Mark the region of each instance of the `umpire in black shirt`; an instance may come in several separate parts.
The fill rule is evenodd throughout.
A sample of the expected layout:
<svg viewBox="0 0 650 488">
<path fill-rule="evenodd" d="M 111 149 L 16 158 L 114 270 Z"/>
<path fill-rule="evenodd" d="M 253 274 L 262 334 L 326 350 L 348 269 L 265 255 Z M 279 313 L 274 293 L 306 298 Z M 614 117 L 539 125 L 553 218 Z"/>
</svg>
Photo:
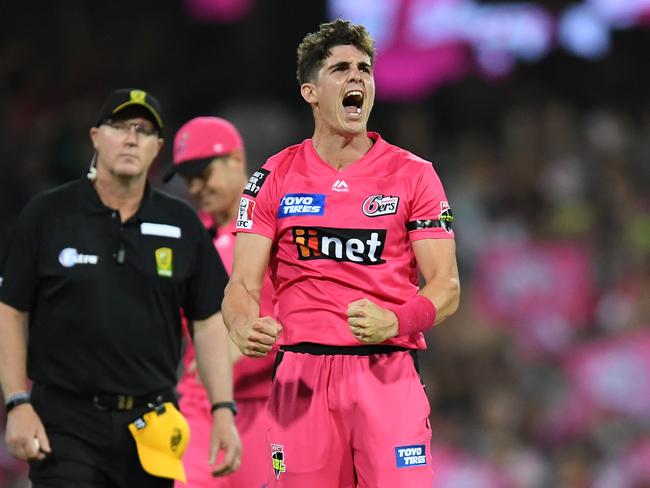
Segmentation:
<svg viewBox="0 0 650 488">
<path fill-rule="evenodd" d="M 142 90 L 124 89 L 111 93 L 89 133 L 95 152 L 88 176 L 35 196 L 20 215 L 14 235 L 0 268 L 0 381 L 7 404 L 6 444 L 13 456 L 30 461 L 30 475 L 34 488 L 139 487 L 171 487 L 174 480 L 146 472 L 139 460 L 135 440 L 127 426 L 157 405 L 168 402 L 176 403 L 175 388 L 182 338 L 181 313 L 191 321 L 200 374 L 214 408 L 210 461 L 213 465 L 220 450 L 224 460 L 211 468 L 218 476 L 238 468 L 241 448 L 233 420 L 234 410 L 227 332 L 218 313 L 227 276 L 208 234 L 190 206 L 151 187 L 146 173 L 163 145 L 161 110 L 157 99 Z M 28 378 L 34 382 L 29 393 Z"/>
</svg>

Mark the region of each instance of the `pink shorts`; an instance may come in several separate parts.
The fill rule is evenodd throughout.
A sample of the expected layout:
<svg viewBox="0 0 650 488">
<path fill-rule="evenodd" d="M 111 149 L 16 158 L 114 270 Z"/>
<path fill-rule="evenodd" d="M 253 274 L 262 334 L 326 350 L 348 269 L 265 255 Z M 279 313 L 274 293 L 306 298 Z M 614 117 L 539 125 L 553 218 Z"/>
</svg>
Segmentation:
<svg viewBox="0 0 650 488">
<path fill-rule="evenodd" d="M 269 472 L 269 487 L 296 488 L 349 488 L 407 488 L 431 487 L 433 482 L 430 447 L 431 433 L 429 419 L 430 407 L 411 354 L 405 350 L 390 353 L 366 355 L 312 354 L 297 352 L 285 352 L 277 370 L 269 405 L 268 460 Z"/>
<path fill-rule="evenodd" d="M 180 409 L 190 425 L 190 441 L 183 457 L 187 483 L 175 482 L 175 488 L 238 488 L 242 487 L 259 488 L 266 487 L 268 458 L 265 434 L 267 430 L 266 411 L 267 399 L 238 400 L 238 413 L 235 419 L 242 444 L 242 461 L 240 467 L 236 472 L 226 476 L 214 478 L 211 474 L 211 467 L 208 463 L 208 458 L 212 420 L 209 403 L 206 395 L 193 395 L 180 398 Z"/>
</svg>

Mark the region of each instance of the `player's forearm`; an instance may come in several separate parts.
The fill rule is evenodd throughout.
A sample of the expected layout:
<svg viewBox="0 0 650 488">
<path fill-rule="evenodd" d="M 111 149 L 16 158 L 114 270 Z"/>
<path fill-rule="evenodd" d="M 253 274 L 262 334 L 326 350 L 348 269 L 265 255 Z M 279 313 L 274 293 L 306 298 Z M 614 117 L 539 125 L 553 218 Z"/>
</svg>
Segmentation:
<svg viewBox="0 0 650 488">
<path fill-rule="evenodd" d="M 17 310 L 1 302 L 0 303 L 0 356 L 0 382 L 5 399 L 18 392 L 27 391 L 28 385 L 26 370 L 26 331 L 28 314 Z"/>
<path fill-rule="evenodd" d="M 420 289 L 419 294 L 424 296 L 432 302 L 436 311 L 436 315 L 435 324 L 442 322 L 458 310 L 460 299 L 460 282 L 458 276 L 435 276 Z"/>
<path fill-rule="evenodd" d="M 229 338 L 229 345 L 230 357 L 231 363 L 233 366 L 244 357 L 243 353 L 241 351 L 233 341 Z"/>
<path fill-rule="evenodd" d="M 194 321 L 194 339 L 198 371 L 211 403 L 233 400 L 232 373 L 232 364 L 230 356 L 230 341 L 227 331 L 218 313 L 215 317 L 204 321 Z"/>
<path fill-rule="evenodd" d="M 249 290 L 243 282 L 231 279 L 225 291 L 225 295 L 222 304 L 222 310 L 224 322 L 229 330 L 242 326 L 249 321 L 259 317 L 259 290 Z"/>
</svg>

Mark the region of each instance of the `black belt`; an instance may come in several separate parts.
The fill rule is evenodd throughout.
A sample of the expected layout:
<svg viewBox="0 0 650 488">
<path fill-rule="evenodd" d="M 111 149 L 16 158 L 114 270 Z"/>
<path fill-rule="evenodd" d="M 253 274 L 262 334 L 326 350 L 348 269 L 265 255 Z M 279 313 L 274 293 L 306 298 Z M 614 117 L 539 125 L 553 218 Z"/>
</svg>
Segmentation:
<svg viewBox="0 0 650 488">
<path fill-rule="evenodd" d="M 415 368 L 418 374 L 420 374 L 419 361 L 416 349 L 412 349 L 400 346 L 388 345 L 347 346 L 335 346 L 312 343 L 297 343 L 299 344 L 281 346 L 277 354 L 273 369 L 272 378 L 275 379 L 276 372 L 283 358 L 284 352 L 304 353 L 314 355 L 345 355 L 368 356 L 378 354 L 390 354 L 396 352 L 408 352 L 411 356 L 413 360 Z"/>
<path fill-rule="evenodd" d="M 290 352 L 305 353 L 315 355 L 352 355 L 365 356 L 377 354 L 388 354 L 400 351 L 412 351 L 414 350 L 400 346 L 388 345 L 347 346 L 335 346 L 312 343 L 301 343 L 293 345 L 280 346 L 280 351 Z"/>
<path fill-rule="evenodd" d="M 93 404 L 98 410 L 122 411 L 126 411 L 147 406 L 153 406 L 169 401 L 175 402 L 177 398 L 173 389 L 167 389 L 151 392 L 141 395 L 117 394 L 98 392 L 79 392 L 48 385 L 35 385 L 35 387 L 43 387 L 47 391 L 59 396 L 81 401 L 86 401 Z"/>
</svg>

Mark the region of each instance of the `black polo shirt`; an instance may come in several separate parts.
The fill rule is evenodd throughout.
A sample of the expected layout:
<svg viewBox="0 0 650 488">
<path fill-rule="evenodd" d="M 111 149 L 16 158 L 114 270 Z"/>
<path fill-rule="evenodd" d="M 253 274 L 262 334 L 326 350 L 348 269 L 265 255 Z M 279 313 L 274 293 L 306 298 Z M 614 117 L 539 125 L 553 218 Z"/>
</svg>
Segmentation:
<svg viewBox="0 0 650 488">
<path fill-rule="evenodd" d="M 20 310 L 29 312 L 28 375 L 34 381 L 82 392 L 98 392 L 142 394 L 175 386 L 180 355 L 182 333 L 181 310 L 192 320 L 206 319 L 219 310 L 228 276 L 207 233 L 191 206 L 148 186 L 138 213 L 128 221 L 121 224 L 119 213 L 103 205 L 93 186 L 85 178 L 37 195 L 26 207 L 20 216 L 0 272 L 0 301 Z"/>
</svg>

